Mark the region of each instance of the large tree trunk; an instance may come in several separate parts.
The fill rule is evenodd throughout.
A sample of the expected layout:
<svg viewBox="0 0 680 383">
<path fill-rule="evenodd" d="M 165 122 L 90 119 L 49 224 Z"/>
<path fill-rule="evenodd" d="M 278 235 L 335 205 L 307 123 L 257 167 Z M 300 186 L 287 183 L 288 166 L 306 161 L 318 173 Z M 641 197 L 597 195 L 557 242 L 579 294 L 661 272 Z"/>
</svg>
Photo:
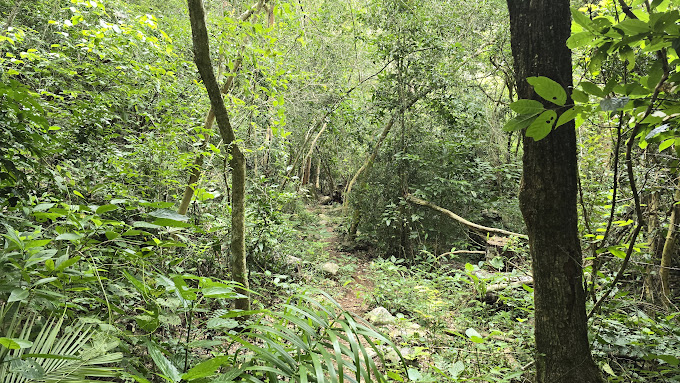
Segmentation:
<svg viewBox="0 0 680 383">
<path fill-rule="evenodd" d="M 520 206 L 528 231 L 534 279 L 536 362 L 536 381 L 543 383 L 603 382 L 600 373 L 591 356 L 587 335 L 587 323 L 585 309 L 585 295 L 582 282 L 582 256 L 577 226 L 577 166 L 575 129 L 573 121 L 558 128 L 540 141 L 524 136 L 523 177 L 520 193 Z M 526 78 L 532 76 L 543 76 L 551 78 L 568 90 L 572 87 L 571 53 L 565 45 L 570 33 L 570 19 L 569 0 L 507 0 L 510 17 L 512 49 L 517 80 L 517 90 L 520 97 L 541 100 L 527 83 Z"/>
<path fill-rule="evenodd" d="M 218 83 L 215 77 L 210 58 L 209 43 L 204 10 L 202 0 L 188 0 L 188 4 L 191 23 L 194 54 L 195 61 L 209 97 L 226 151 L 231 155 L 230 164 L 232 171 L 232 212 L 231 255 L 233 260 L 232 269 L 232 278 L 244 287 L 238 290 L 244 297 L 236 300 L 236 309 L 249 310 L 250 306 L 248 287 L 248 274 L 246 266 L 246 260 L 244 236 L 245 232 L 245 158 L 235 142 L 235 137 Z"/>
</svg>

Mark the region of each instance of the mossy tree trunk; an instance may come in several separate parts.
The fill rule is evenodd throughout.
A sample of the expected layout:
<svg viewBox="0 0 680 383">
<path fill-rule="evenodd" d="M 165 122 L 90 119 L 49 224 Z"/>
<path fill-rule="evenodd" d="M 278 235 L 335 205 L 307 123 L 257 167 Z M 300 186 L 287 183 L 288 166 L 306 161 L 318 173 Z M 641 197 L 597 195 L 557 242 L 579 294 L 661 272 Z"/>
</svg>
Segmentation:
<svg viewBox="0 0 680 383">
<path fill-rule="evenodd" d="M 238 291 L 245 296 L 236 300 L 236 309 L 250 310 L 250 303 L 248 291 L 248 273 L 246 265 L 245 242 L 244 238 L 245 230 L 245 183 L 246 173 L 245 158 L 235 141 L 235 136 L 223 98 L 212 67 L 207 29 L 205 21 L 205 13 L 202 0 L 188 0 L 189 13 L 191 22 L 194 59 L 210 99 L 211 106 L 214 111 L 220 134 L 227 152 L 230 156 L 229 164 L 232 169 L 232 228 L 230 249 L 233 261 L 232 268 L 232 279 L 244 286 Z"/>
<path fill-rule="evenodd" d="M 603 382 L 600 373 L 591 356 L 587 335 L 587 323 L 585 309 L 585 294 L 582 281 L 582 256 L 577 224 L 577 166 L 575 129 L 572 121 L 556 129 L 540 141 L 524 136 L 523 177 L 520 193 L 520 206 L 528 231 L 534 281 L 536 361 L 536 381 L 543 383 Z M 512 50 L 517 81 L 517 91 L 520 98 L 541 100 L 525 80 L 531 76 L 544 76 L 555 80 L 568 90 L 572 87 L 571 51 L 565 46 L 571 28 L 569 0 L 507 0 L 510 17 Z M 565 110 L 572 102 L 569 96 Z"/>
</svg>

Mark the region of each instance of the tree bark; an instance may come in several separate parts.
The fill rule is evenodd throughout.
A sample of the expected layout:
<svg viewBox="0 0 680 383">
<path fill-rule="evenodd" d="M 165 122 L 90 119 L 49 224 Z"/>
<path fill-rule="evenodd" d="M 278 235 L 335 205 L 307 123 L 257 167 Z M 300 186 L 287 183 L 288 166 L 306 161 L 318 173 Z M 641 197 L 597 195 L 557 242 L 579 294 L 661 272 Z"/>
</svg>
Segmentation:
<svg viewBox="0 0 680 383">
<path fill-rule="evenodd" d="M 587 324 L 582 276 L 582 256 L 577 225 L 577 165 L 575 125 L 572 121 L 554 130 L 544 139 L 537 141 L 523 135 L 523 175 L 519 198 L 520 206 L 528 231 L 534 281 L 536 360 L 536 382 L 544 383 L 603 382 L 600 373 L 591 356 L 587 335 Z M 571 29 L 569 0 L 507 0 L 510 18 L 511 43 L 519 97 L 546 102 L 536 95 L 525 79 L 531 76 L 545 76 L 557 81 L 569 92 L 572 86 L 571 52 L 565 45 Z M 557 112 L 562 112 L 573 102 L 569 96 L 567 106 Z"/>
<path fill-rule="evenodd" d="M 189 13 L 191 22 L 194 59 L 210 99 L 211 106 L 214 111 L 220 134 L 227 152 L 231 157 L 229 162 L 232 169 L 232 216 L 231 241 L 230 248 L 233 261 L 232 268 L 232 279 L 242 285 L 237 291 L 244 296 L 236 300 L 235 305 L 237 309 L 250 310 L 250 302 L 248 290 L 248 273 L 246 265 L 245 238 L 245 158 L 235 141 L 235 136 L 223 98 L 213 70 L 210 55 L 208 35 L 205 20 L 205 13 L 202 0 L 188 0 Z"/>
<path fill-rule="evenodd" d="M 660 197 L 660 192 L 656 190 L 650 193 L 647 205 L 648 214 L 647 229 L 647 233 L 649 244 L 649 252 L 651 256 L 651 260 L 650 264 L 647 268 L 644 283 L 644 287 L 643 291 L 647 301 L 653 303 L 658 302 L 658 298 L 662 295 L 661 290 L 660 274 L 656 269 L 657 265 L 661 260 L 659 249 L 661 246 L 661 238 L 659 234 L 660 221 L 659 219 Z"/>
</svg>

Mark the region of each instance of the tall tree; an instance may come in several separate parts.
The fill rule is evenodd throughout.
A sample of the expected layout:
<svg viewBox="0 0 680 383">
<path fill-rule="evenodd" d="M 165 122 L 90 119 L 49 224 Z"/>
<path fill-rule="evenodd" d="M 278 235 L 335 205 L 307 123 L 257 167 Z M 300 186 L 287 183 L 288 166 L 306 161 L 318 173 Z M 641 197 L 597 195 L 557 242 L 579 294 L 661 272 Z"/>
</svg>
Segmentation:
<svg viewBox="0 0 680 383">
<path fill-rule="evenodd" d="M 553 383 L 602 382 L 600 373 L 592 358 L 587 337 L 587 322 L 585 310 L 585 295 L 582 283 L 582 255 L 577 226 L 577 165 L 575 125 L 571 122 L 554 130 L 544 138 L 538 141 L 524 135 L 523 178 L 519 199 L 528 232 L 534 279 L 536 359 L 536 381 Z M 552 79 L 569 91 L 572 86 L 571 52 L 565 44 L 570 34 L 570 17 L 569 0 L 507 0 L 510 18 L 511 43 L 517 80 L 517 92 L 520 97 L 544 102 L 527 82 L 527 77 L 542 76 Z M 568 95 L 566 105 L 573 103 Z"/>
<path fill-rule="evenodd" d="M 243 288 L 239 291 L 245 297 L 236 300 L 236 309 L 249 310 L 250 304 L 248 293 L 248 277 L 245 248 L 245 186 L 246 170 L 245 157 L 237 145 L 234 132 L 229 119 L 229 115 L 223 100 L 220 88 L 215 76 L 210 58 L 209 42 L 205 18 L 205 13 L 202 0 L 188 0 L 189 13 L 191 23 L 194 59 L 204 84 L 210 100 L 224 145 L 230 157 L 229 163 L 232 170 L 232 194 L 231 239 L 230 248 L 233 261 L 232 266 L 232 276 L 233 280 L 242 284 Z"/>
</svg>

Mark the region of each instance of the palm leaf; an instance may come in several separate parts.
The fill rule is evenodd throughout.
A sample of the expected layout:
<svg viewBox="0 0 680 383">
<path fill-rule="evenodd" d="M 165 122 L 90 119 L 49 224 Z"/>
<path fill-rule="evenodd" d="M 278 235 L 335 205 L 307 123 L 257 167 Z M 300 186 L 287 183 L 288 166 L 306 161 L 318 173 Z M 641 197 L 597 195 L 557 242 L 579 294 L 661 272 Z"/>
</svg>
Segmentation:
<svg viewBox="0 0 680 383">
<path fill-rule="evenodd" d="M 46 383 L 94 383 L 108 381 L 112 378 L 117 378 L 119 370 L 105 365 L 116 363 L 122 359 L 122 353 L 108 353 L 112 345 L 100 340 L 94 341 L 95 330 L 90 326 L 83 324 L 63 329 L 64 316 L 57 318 L 52 318 L 43 323 L 37 335 L 33 338 L 31 347 L 13 350 L 7 353 L 0 364 L 0 383 L 23 383 L 34 380 Z M 37 314 L 21 320 L 23 324 L 19 339 L 31 341 L 31 329 L 36 322 Z M 17 311 L 16 315 L 26 315 Z"/>
</svg>

